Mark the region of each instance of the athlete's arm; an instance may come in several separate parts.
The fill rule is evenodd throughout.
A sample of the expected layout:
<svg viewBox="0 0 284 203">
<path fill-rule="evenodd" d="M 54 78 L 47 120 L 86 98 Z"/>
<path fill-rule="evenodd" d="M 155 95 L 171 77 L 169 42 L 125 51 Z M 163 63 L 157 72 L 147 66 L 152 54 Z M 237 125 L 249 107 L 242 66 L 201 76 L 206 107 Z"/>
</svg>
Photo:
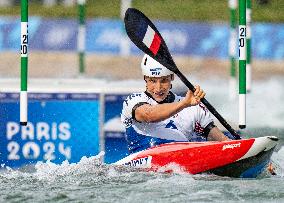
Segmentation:
<svg viewBox="0 0 284 203">
<path fill-rule="evenodd" d="M 209 132 L 208 136 L 208 140 L 215 141 L 226 141 L 231 140 L 221 132 L 218 127 L 217 128 L 216 126 L 212 128 Z"/>
<path fill-rule="evenodd" d="M 136 120 L 140 122 L 158 122 L 166 119 L 174 115 L 183 109 L 187 107 L 196 105 L 200 103 L 200 99 L 204 97 L 206 95 L 205 94 L 202 89 L 201 90 L 199 86 L 195 86 L 196 90 L 193 94 L 189 89 L 188 91 L 185 97 L 185 98 L 178 102 L 169 103 L 153 105 L 148 104 L 144 104 L 136 108 L 134 113 L 135 117 Z"/>
<path fill-rule="evenodd" d="M 186 107 L 182 101 L 178 101 L 180 102 L 177 102 L 161 104 L 154 105 L 146 104 L 143 105 L 138 107 L 135 111 L 135 119 L 140 122 L 156 122 L 164 120 L 174 115 Z"/>
</svg>

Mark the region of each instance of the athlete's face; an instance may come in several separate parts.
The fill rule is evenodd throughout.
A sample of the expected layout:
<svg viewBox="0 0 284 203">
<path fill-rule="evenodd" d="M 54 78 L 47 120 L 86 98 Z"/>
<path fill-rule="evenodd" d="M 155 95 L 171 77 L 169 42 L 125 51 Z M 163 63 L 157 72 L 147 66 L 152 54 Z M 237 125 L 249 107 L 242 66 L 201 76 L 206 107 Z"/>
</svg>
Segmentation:
<svg viewBox="0 0 284 203">
<path fill-rule="evenodd" d="M 163 101 L 167 96 L 171 88 L 171 83 L 174 78 L 173 74 L 168 76 L 160 77 L 145 77 L 146 85 L 146 91 L 151 94 L 154 99 L 159 102 Z"/>
</svg>

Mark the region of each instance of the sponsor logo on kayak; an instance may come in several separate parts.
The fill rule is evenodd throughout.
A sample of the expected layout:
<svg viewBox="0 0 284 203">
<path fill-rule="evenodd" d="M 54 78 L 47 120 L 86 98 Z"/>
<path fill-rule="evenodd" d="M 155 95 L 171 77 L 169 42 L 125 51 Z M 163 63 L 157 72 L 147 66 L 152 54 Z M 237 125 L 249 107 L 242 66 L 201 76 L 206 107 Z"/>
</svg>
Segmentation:
<svg viewBox="0 0 284 203">
<path fill-rule="evenodd" d="M 152 156 L 149 156 L 145 157 L 137 159 L 132 160 L 123 164 L 124 165 L 134 167 L 141 167 L 146 168 L 151 167 L 151 164 Z"/>
<path fill-rule="evenodd" d="M 223 145 L 223 146 L 222 150 L 229 149 L 233 149 L 237 147 L 240 147 L 241 145 L 241 143 L 236 143 L 234 144 L 229 144 Z"/>
</svg>

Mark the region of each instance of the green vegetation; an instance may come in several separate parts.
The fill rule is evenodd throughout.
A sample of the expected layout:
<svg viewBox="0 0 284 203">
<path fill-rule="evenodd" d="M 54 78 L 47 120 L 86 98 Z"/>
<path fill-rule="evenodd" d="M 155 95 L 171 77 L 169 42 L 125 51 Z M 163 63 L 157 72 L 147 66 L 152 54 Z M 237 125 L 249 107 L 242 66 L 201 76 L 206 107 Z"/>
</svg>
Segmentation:
<svg viewBox="0 0 284 203">
<path fill-rule="evenodd" d="M 194 21 L 228 21 L 228 17 L 229 13 L 228 8 L 228 0 L 133 0 L 133 7 L 137 8 L 153 19 L 173 20 Z M 253 21 L 264 22 L 284 22 L 284 0 L 270 0 L 270 3 L 266 5 L 259 5 L 256 0 L 252 0 L 253 11 L 252 15 Z M 90 18 L 98 17 L 119 18 L 120 14 L 120 0 L 87 0 L 87 17 Z M 61 5 L 48 8 L 42 6 L 42 4 L 35 1 L 31 1 L 29 7 L 29 15 L 36 15 L 44 17 L 52 17 L 56 18 L 60 17 L 65 18 L 76 18 L 77 14 L 77 10 L 76 6 L 67 8 Z M 20 10 L 20 5 L 7 8 L 0 8 L 1 15 L 19 16 Z"/>
</svg>

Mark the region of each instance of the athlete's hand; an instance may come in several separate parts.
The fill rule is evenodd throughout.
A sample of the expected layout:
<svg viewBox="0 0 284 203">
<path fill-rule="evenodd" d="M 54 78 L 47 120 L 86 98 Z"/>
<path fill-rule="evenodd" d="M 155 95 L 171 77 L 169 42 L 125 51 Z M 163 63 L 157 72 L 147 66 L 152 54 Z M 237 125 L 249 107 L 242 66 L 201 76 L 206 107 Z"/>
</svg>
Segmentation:
<svg viewBox="0 0 284 203">
<path fill-rule="evenodd" d="M 194 93 L 190 90 L 189 89 L 183 101 L 185 106 L 187 106 L 185 107 L 194 106 L 200 103 L 200 100 L 205 97 L 206 94 L 205 93 L 200 87 L 199 85 L 195 85 L 197 86 L 193 86 L 195 87 L 195 91 Z"/>
</svg>

